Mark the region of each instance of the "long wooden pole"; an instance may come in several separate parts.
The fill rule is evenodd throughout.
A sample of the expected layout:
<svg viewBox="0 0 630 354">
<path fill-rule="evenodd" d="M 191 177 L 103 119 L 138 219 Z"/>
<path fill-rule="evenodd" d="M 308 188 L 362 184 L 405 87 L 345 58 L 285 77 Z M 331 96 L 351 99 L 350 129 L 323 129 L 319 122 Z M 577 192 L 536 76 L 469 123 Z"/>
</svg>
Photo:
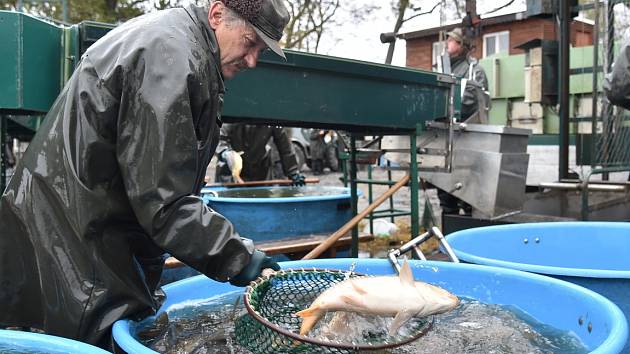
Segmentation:
<svg viewBox="0 0 630 354">
<path fill-rule="evenodd" d="M 410 175 L 406 175 L 365 209 L 358 214 L 334 233 L 323 242 L 301 259 L 307 260 L 316 258 L 337 242 L 340 238 L 353 228 L 361 220 L 375 209 L 397 191 L 408 183 L 410 179 Z"/>
</svg>

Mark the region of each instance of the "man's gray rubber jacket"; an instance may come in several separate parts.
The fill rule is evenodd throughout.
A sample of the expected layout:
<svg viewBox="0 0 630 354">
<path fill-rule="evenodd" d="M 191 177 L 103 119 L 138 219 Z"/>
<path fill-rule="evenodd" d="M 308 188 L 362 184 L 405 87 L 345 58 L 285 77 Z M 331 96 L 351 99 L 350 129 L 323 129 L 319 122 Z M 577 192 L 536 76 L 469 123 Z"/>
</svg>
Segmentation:
<svg viewBox="0 0 630 354">
<path fill-rule="evenodd" d="M 488 81 L 484 70 L 475 60 L 466 56 L 451 58 L 451 72 L 456 76 L 469 80 L 469 82 L 465 87 L 461 104 L 461 114 L 462 120 L 466 119 L 476 112 L 480 108 L 489 109 L 490 99 L 487 93 L 488 89 Z M 471 84 L 470 82 L 476 83 L 477 85 Z M 480 104 L 482 97 L 484 101 Z"/>
<path fill-rule="evenodd" d="M 253 249 L 251 241 L 239 238 L 229 221 L 206 207 L 198 195 L 203 184 L 206 169 L 218 142 L 222 98 L 224 91 L 217 40 L 208 23 L 208 9 L 189 7 L 163 11 L 139 17 L 116 28 L 89 48 L 64 89 L 52 107 L 17 168 L 0 203 L 0 326 L 22 326 L 42 329 L 49 333 L 105 346 L 112 323 L 121 318 L 148 315 L 159 306 L 153 295 L 161 272 L 163 252 L 167 252 L 211 278 L 224 282 L 236 274 L 249 262 Z"/>
</svg>

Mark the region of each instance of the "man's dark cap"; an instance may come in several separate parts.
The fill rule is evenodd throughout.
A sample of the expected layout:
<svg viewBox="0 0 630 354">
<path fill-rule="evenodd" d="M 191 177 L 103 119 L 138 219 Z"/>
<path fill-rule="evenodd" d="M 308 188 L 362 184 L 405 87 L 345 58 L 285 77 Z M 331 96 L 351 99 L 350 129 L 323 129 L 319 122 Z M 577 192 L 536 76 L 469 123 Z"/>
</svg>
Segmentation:
<svg viewBox="0 0 630 354">
<path fill-rule="evenodd" d="M 470 41 L 466 36 L 464 33 L 463 29 L 459 27 L 456 27 L 451 31 L 447 33 L 447 36 L 452 38 L 456 41 L 466 49 L 470 49 L 470 45 L 471 45 Z"/>
<path fill-rule="evenodd" d="M 224 4 L 229 8 L 236 12 L 252 25 L 259 36 L 271 50 L 286 60 L 286 58 L 278 42 L 281 40 L 285 26 L 289 23 L 290 16 L 282 0 L 223 0 Z"/>
</svg>

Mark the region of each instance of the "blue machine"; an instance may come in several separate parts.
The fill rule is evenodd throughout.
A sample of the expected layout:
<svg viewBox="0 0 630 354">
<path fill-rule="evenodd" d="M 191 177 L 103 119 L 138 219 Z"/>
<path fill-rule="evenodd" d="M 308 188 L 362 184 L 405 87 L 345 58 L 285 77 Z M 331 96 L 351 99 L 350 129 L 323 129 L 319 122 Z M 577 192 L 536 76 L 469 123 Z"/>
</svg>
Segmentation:
<svg viewBox="0 0 630 354">
<path fill-rule="evenodd" d="M 521 270 L 548 275 L 586 287 L 603 295 L 617 304 L 629 319 L 630 315 L 630 223 L 616 222 L 559 222 L 555 223 L 535 223 L 517 224 L 483 227 L 459 231 L 447 236 L 447 240 L 460 260 L 467 262 Z M 625 346 L 623 353 L 630 353 L 630 345 Z"/>
<path fill-rule="evenodd" d="M 410 261 L 416 279 L 438 285 L 460 296 L 478 300 L 485 303 L 515 306 L 542 323 L 550 325 L 562 330 L 574 332 L 593 353 L 619 353 L 626 342 L 628 334 L 628 328 L 624 315 L 616 305 L 599 294 L 571 283 L 544 276 L 509 269 L 468 264 L 425 261 Z M 215 282 L 203 276 L 198 276 L 173 283 L 164 287 L 168 297 L 160 312 L 168 311 L 169 307 L 189 301 L 199 301 L 210 297 L 235 291 L 240 289 L 227 284 Z M 395 271 L 388 261 L 383 259 L 323 259 L 318 260 L 285 262 L 281 263 L 282 268 L 320 268 L 348 270 L 355 266 L 354 271 L 372 275 L 394 275 Z M 129 320 L 120 320 L 113 326 L 113 335 L 116 342 L 121 348 L 129 353 L 156 353 L 138 342 L 134 337 L 137 323 Z M 581 324 L 579 318 L 586 318 Z"/>
</svg>

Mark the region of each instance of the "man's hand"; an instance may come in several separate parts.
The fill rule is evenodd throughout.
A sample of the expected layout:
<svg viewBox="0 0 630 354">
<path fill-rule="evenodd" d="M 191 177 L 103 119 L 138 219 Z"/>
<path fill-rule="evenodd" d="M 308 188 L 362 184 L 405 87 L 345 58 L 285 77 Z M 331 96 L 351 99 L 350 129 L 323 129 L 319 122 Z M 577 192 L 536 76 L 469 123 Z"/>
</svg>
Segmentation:
<svg viewBox="0 0 630 354">
<path fill-rule="evenodd" d="M 244 152 L 238 152 L 231 150 L 227 150 L 222 153 L 222 157 L 226 162 L 231 172 L 234 182 L 239 183 L 245 183 L 240 176 L 242 169 L 243 162 L 241 156 Z"/>
<path fill-rule="evenodd" d="M 266 255 L 263 251 L 255 250 L 249 262 L 241 271 L 241 272 L 229 280 L 230 284 L 241 287 L 247 286 L 251 282 L 258 278 L 261 274 L 263 270 L 269 268 L 279 272 L 280 266 L 272 258 Z"/>
<path fill-rule="evenodd" d="M 292 180 L 292 185 L 295 186 L 302 187 L 300 186 L 305 186 L 305 176 L 298 172 L 292 174 L 288 177 Z"/>
</svg>

